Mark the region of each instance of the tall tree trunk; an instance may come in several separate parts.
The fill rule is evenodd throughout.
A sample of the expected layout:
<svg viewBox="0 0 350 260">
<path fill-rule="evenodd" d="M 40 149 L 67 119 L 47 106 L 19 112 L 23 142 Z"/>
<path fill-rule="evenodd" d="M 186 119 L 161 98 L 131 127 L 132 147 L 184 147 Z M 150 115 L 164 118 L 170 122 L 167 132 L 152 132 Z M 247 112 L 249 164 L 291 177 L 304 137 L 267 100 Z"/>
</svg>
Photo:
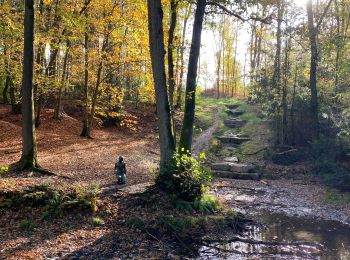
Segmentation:
<svg viewBox="0 0 350 260">
<path fill-rule="evenodd" d="M 235 37 L 235 49 L 234 53 L 233 70 L 234 87 L 234 93 L 236 97 L 237 94 L 237 76 L 239 75 L 236 75 L 237 70 L 236 69 L 237 50 L 238 40 L 238 25 L 236 30 Z"/>
<path fill-rule="evenodd" d="M 180 55 L 181 62 L 180 75 L 179 83 L 177 88 L 177 92 L 176 109 L 180 109 L 181 107 L 182 99 L 183 79 L 185 62 L 184 62 L 185 42 L 186 34 L 187 24 L 189 17 L 190 9 L 191 5 L 189 5 L 189 7 L 186 11 L 183 27 L 181 44 Z"/>
<path fill-rule="evenodd" d="M 278 105 L 277 103 L 276 114 L 275 126 L 276 134 L 276 144 L 280 144 L 281 140 L 280 113 L 280 106 L 279 104 L 281 92 L 281 43 L 282 29 L 281 29 L 283 14 L 283 8 L 282 1 L 284 0 L 278 0 L 277 5 L 278 11 L 277 26 L 276 45 L 276 49 L 274 65 L 274 71 L 272 81 L 273 91 L 275 91 L 277 95 Z"/>
<path fill-rule="evenodd" d="M 174 67 L 173 55 L 174 45 L 174 41 L 173 43 L 174 38 L 174 34 L 176 25 L 177 17 L 177 0 L 171 0 L 170 5 L 171 18 L 170 19 L 170 26 L 168 34 L 168 76 L 169 94 L 169 98 L 170 108 L 173 112 L 174 94 L 175 86 Z"/>
<path fill-rule="evenodd" d="M 291 142 L 293 146 L 296 142 L 295 141 L 295 116 L 294 118 L 295 110 L 295 101 L 296 93 L 297 81 L 298 67 L 296 62 L 295 69 L 294 79 L 293 90 L 291 106 Z"/>
<path fill-rule="evenodd" d="M 35 70 L 35 75 L 39 75 L 42 71 L 41 67 L 44 62 L 44 60 L 42 56 L 43 50 L 43 45 L 40 41 L 37 48 L 36 58 L 36 62 L 35 60 L 37 66 Z M 34 87 L 34 109 L 36 109 L 38 104 L 38 82 L 39 81 L 35 82 L 33 89 Z M 34 123 L 37 124 L 37 122 Z M 36 122 L 36 117 L 35 120 Z"/>
<path fill-rule="evenodd" d="M 34 120 L 33 84 L 33 78 L 34 42 L 34 0 L 25 0 L 24 29 L 24 40 L 23 63 L 22 90 L 22 155 L 20 161 L 16 164 L 19 169 L 27 169 L 31 170 L 37 167 L 37 151 L 35 131 Z"/>
<path fill-rule="evenodd" d="M 289 59 L 290 43 L 290 39 L 287 39 L 286 42 L 285 52 L 284 71 L 284 82 L 282 92 L 282 135 L 281 133 L 282 139 L 282 144 L 287 144 L 288 140 L 288 126 L 287 117 L 288 113 L 287 94 L 287 89 L 289 70 Z"/>
<path fill-rule="evenodd" d="M 101 60 L 98 67 L 97 76 L 95 87 L 92 100 L 91 109 L 88 122 L 89 123 L 88 130 L 88 136 L 91 136 L 91 132 L 93 120 L 95 112 L 98 96 L 99 88 L 101 81 L 101 77 L 103 66 L 103 61 Z"/>
<path fill-rule="evenodd" d="M 35 122 L 35 126 L 36 128 L 40 126 L 41 122 L 41 116 L 40 118 L 41 114 L 42 107 L 44 100 L 43 93 L 40 93 L 36 104 L 36 109 Z"/>
<path fill-rule="evenodd" d="M 54 111 L 54 119 L 58 120 L 59 119 L 61 118 L 61 108 L 62 90 L 63 88 L 65 83 L 67 71 L 68 57 L 69 57 L 70 45 L 69 41 L 67 41 L 66 51 L 65 54 L 63 62 L 63 66 L 62 71 L 61 80 L 59 88 L 56 99 L 56 105 Z"/>
<path fill-rule="evenodd" d="M 189 59 L 186 87 L 185 109 L 183 123 L 179 145 L 179 151 L 183 153 L 187 151 L 191 152 L 193 133 L 195 110 L 195 106 L 196 84 L 197 73 L 198 59 L 200 50 L 201 38 L 202 29 L 205 11 L 206 4 L 206 0 L 198 0 L 197 3 L 193 28 L 192 40 Z"/>
<path fill-rule="evenodd" d="M 10 85 L 10 76 L 7 75 L 6 77 L 5 84 L 2 94 L 3 96 L 3 101 L 6 105 L 9 102 L 8 99 L 7 93 Z"/>
<path fill-rule="evenodd" d="M 19 114 L 21 113 L 20 109 L 21 110 L 19 106 L 16 101 L 15 88 L 14 88 L 12 80 L 10 82 L 10 99 L 12 111 L 10 111 L 14 114 Z"/>
<path fill-rule="evenodd" d="M 157 112 L 158 116 L 160 149 L 160 173 L 163 174 L 168 172 L 171 166 L 174 152 L 176 147 L 175 142 L 171 120 L 170 108 L 169 103 L 167 89 L 165 69 L 165 61 L 164 57 L 165 53 L 164 44 L 163 21 L 163 14 L 161 0 L 148 0 L 148 18 L 149 40 L 150 52 L 152 64 L 153 76 L 155 91 Z"/>
<path fill-rule="evenodd" d="M 220 97 L 220 74 L 221 58 L 221 52 L 220 49 L 217 53 L 217 83 L 216 81 L 217 87 L 217 94 L 216 96 L 218 100 Z"/>
<path fill-rule="evenodd" d="M 310 106 L 311 110 L 311 134 L 313 140 L 318 138 L 319 134 L 319 129 L 318 106 L 317 82 L 317 69 L 318 61 L 317 38 L 317 29 L 314 24 L 314 20 L 312 4 L 312 0 L 308 0 L 306 7 L 307 8 L 308 26 L 309 36 L 311 52 L 310 67 L 310 79 L 309 86 L 311 94 Z"/>
<path fill-rule="evenodd" d="M 84 102 L 83 113 L 83 128 L 81 133 L 80 136 L 85 137 L 90 137 L 89 134 L 89 124 L 88 119 L 89 121 L 88 110 L 88 85 L 89 73 L 88 69 L 89 63 L 89 52 L 88 45 L 89 41 L 88 34 L 88 27 L 87 20 L 88 18 L 87 7 L 84 12 L 85 16 L 86 23 L 85 26 L 86 26 L 84 36 L 84 88 L 84 94 L 83 98 Z M 86 7 L 88 5 L 88 1 L 86 0 L 85 3 Z"/>
<path fill-rule="evenodd" d="M 336 51 L 335 70 L 335 89 L 336 93 L 338 89 L 339 73 L 339 68 L 340 52 L 342 40 L 341 38 L 340 27 L 340 18 L 338 2 L 337 0 L 334 1 L 335 8 L 337 27 L 337 32 L 336 47 Z"/>
<path fill-rule="evenodd" d="M 168 74 L 169 96 L 169 102 L 173 129 L 174 137 L 176 140 L 176 130 L 174 118 L 174 96 L 175 86 L 174 65 L 173 55 L 174 47 L 174 36 L 177 19 L 177 5 L 178 1 L 176 0 L 171 0 L 170 4 L 171 8 L 170 7 L 171 16 L 170 21 L 170 26 L 168 34 Z"/>
<path fill-rule="evenodd" d="M 243 95 L 245 98 L 246 94 L 246 69 L 247 57 L 247 53 L 246 51 L 244 62 L 243 77 Z"/>
</svg>

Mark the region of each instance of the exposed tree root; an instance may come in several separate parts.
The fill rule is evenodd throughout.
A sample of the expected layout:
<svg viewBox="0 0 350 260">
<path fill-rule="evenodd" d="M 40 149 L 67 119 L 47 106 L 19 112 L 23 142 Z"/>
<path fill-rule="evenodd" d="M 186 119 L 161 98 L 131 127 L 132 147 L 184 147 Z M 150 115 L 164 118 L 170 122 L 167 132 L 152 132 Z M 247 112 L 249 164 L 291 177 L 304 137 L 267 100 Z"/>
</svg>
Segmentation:
<svg viewBox="0 0 350 260">
<path fill-rule="evenodd" d="M 21 151 L 17 150 L 6 150 L 2 152 L 4 153 L 2 154 L 11 154 L 18 153 Z"/>
<path fill-rule="evenodd" d="M 10 165 L 9 168 L 9 172 L 15 172 L 13 173 L 24 171 L 30 171 L 39 173 L 44 175 L 51 176 L 55 176 L 61 178 L 67 179 L 71 179 L 70 177 L 61 175 L 57 175 L 56 173 L 52 172 L 49 170 L 41 167 L 36 163 L 35 162 L 35 166 L 29 166 L 29 168 L 23 160 L 21 160 L 17 162 Z"/>
</svg>

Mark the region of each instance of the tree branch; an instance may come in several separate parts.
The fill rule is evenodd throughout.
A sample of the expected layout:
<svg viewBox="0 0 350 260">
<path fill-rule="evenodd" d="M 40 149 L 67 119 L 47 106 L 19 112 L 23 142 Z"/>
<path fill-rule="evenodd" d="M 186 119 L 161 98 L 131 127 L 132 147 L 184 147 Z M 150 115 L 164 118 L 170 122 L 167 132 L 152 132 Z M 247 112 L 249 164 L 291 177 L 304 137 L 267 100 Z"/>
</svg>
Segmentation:
<svg viewBox="0 0 350 260">
<path fill-rule="evenodd" d="M 207 2 L 207 5 L 209 5 L 217 7 L 221 9 L 224 13 L 235 17 L 239 19 L 244 22 L 248 21 L 249 20 L 255 20 L 266 24 L 270 24 L 272 19 L 271 16 L 270 16 L 263 18 L 255 16 L 250 16 L 249 18 L 245 18 L 238 14 L 228 9 L 228 8 L 221 4 L 216 2 Z"/>
<path fill-rule="evenodd" d="M 319 21 L 318 22 L 316 28 L 318 32 L 319 28 L 321 25 L 325 16 L 327 13 L 330 7 L 333 0 L 329 0 L 329 1 L 325 9 L 324 8 L 324 12 L 322 14 L 322 16 L 321 16 Z"/>
</svg>

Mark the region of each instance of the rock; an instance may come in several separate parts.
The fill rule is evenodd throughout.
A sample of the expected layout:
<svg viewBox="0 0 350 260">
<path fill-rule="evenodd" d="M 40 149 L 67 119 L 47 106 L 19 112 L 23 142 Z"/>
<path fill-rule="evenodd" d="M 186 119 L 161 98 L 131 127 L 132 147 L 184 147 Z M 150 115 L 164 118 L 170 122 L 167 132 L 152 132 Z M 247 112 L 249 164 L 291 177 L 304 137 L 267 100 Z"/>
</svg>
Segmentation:
<svg viewBox="0 0 350 260">
<path fill-rule="evenodd" d="M 237 116 L 241 115 L 245 112 L 244 111 L 240 110 L 226 110 L 226 113 L 230 115 Z"/>
<path fill-rule="evenodd" d="M 226 171 L 230 171 L 231 167 L 230 168 L 230 163 L 225 162 L 222 162 L 218 163 L 213 163 L 211 167 L 212 170 Z"/>
<path fill-rule="evenodd" d="M 236 118 L 232 118 L 230 119 L 226 119 L 224 122 L 224 123 L 227 127 L 234 128 L 238 128 L 243 127 L 246 123 L 246 121 L 245 120 L 241 120 Z"/>
<path fill-rule="evenodd" d="M 242 172 L 240 173 L 247 172 L 253 172 L 254 170 L 254 166 L 252 165 L 243 164 L 235 163 L 230 163 L 230 171 L 235 172 Z"/>
<path fill-rule="evenodd" d="M 239 107 L 239 104 L 225 104 L 225 106 L 229 109 L 235 109 Z"/>
<path fill-rule="evenodd" d="M 221 171 L 240 172 L 240 173 L 247 172 L 253 172 L 254 170 L 254 166 L 245 164 L 241 164 L 232 162 L 221 162 L 217 163 L 213 163 L 211 169 L 214 170 Z"/>
<path fill-rule="evenodd" d="M 226 134 L 228 135 L 220 136 L 217 138 L 223 143 L 240 144 L 242 143 L 250 140 L 250 138 L 245 136 L 236 135 L 230 134 Z"/>
<path fill-rule="evenodd" d="M 238 163 L 239 162 L 238 158 L 234 156 L 235 157 L 227 157 L 222 160 L 225 162 Z"/>
<path fill-rule="evenodd" d="M 274 163 L 278 165 L 291 165 L 303 159 L 303 154 L 302 156 L 301 152 L 296 149 L 293 149 L 282 152 L 273 154 L 271 158 L 273 162 Z"/>
<path fill-rule="evenodd" d="M 214 177 L 223 178 L 239 179 L 248 180 L 259 180 L 261 176 L 260 175 L 259 173 L 249 173 L 239 172 L 221 171 L 212 171 L 212 173 Z"/>
</svg>

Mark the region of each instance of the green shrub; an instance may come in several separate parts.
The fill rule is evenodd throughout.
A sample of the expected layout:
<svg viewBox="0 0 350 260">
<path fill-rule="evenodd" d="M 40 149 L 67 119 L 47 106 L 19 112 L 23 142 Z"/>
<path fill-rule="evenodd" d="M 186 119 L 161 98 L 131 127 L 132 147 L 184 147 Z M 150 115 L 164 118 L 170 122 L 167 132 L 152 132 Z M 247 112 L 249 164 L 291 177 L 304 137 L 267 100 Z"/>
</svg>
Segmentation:
<svg viewBox="0 0 350 260">
<path fill-rule="evenodd" d="M 164 173 L 160 173 L 157 179 L 157 182 L 161 188 L 165 188 L 166 191 L 176 195 L 178 197 L 186 201 L 194 201 L 201 197 L 206 188 L 208 183 L 211 179 L 211 173 L 208 169 L 203 166 L 205 158 L 205 154 L 200 154 L 198 160 L 188 154 L 182 154 L 176 153 L 174 156 L 173 166 L 168 172 Z"/>
<path fill-rule="evenodd" d="M 159 221 L 159 225 L 165 229 L 171 232 L 182 232 L 192 227 L 196 224 L 197 220 L 196 218 L 189 216 L 179 217 L 175 217 L 172 215 L 168 215 L 160 217 Z"/>
<path fill-rule="evenodd" d="M 327 203 L 336 205 L 340 205 L 349 204 L 350 202 L 350 193 L 341 193 L 332 191 L 328 191 L 325 195 L 324 198 L 324 202 Z"/>
<path fill-rule="evenodd" d="M 8 166 L 0 166 L 0 174 L 7 172 L 9 168 Z"/>
<path fill-rule="evenodd" d="M 339 147 L 333 140 L 325 138 L 321 138 L 321 139 L 311 144 L 310 154 L 314 162 L 314 174 L 323 182 L 327 185 L 346 191 L 350 191 L 350 172 L 337 163 L 336 158 L 341 152 Z"/>
<path fill-rule="evenodd" d="M 0 205 L 0 208 L 14 208 L 18 209 L 21 207 L 42 207 L 42 218 L 61 216 L 64 211 L 71 210 L 83 210 L 87 209 L 95 212 L 98 210 L 100 189 L 97 185 L 83 186 L 79 186 L 69 192 L 65 192 L 55 189 L 49 184 L 42 184 L 34 186 L 22 191 L 9 192 L 4 196 L 3 201 Z"/>
<path fill-rule="evenodd" d="M 91 212 L 96 212 L 98 209 L 99 202 L 100 187 L 95 184 L 91 184 L 93 185 L 85 186 L 80 186 L 76 187 L 75 191 L 77 200 L 77 204 L 78 204 L 84 208 L 89 208 L 93 211 Z"/>
<path fill-rule="evenodd" d="M 61 216 L 63 212 L 64 198 L 57 190 L 54 190 L 52 193 L 45 206 L 44 209 L 42 217 L 43 219 L 50 217 Z"/>
<path fill-rule="evenodd" d="M 128 218 L 126 222 L 127 226 L 135 228 L 142 229 L 145 225 L 144 221 L 141 219 L 137 217 L 132 217 Z"/>
<path fill-rule="evenodd" d="M 97 226 L 100 226 L 105 224 L 104 220 L 98 217 L 93 217 L 92 219 L 92 223 Z"/>
<path fill-rule="evenodd" d="M 209 212 L 213 213 L 214 212 L 220 208 L 220 203 L 216 197 L 210 194 L 203 194 L 202 197 L 192 202 L 186 201 L 179 199 L 177 199 L 175 203 L 176 207 L 176 208 L 184 210 L 189 212 L 196 211 L 196 210 L 202 212 Z"/>
<path fill-rule="evenodd" d="M 19 225 L 19 228 L 23 231 L 33 231 L 34 227 L 34 222 L 31 220 L 26 220 L 22 221 Z"/>
</svg>

